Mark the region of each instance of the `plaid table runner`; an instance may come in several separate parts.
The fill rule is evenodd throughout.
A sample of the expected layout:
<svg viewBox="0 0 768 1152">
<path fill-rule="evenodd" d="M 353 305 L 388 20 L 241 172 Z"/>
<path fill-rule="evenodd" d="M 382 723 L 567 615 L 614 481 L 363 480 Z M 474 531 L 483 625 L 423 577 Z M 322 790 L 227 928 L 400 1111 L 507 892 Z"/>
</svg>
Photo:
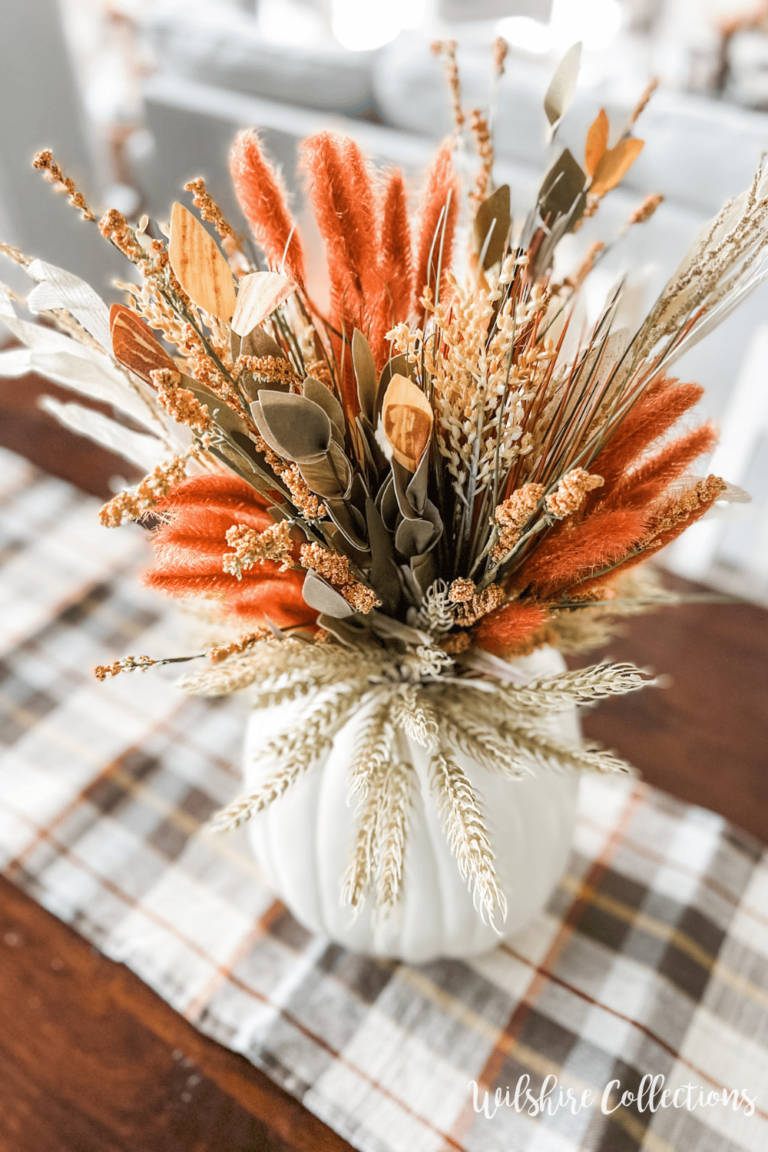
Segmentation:
<svg viewBox="0 0 768 1152">
<path fill-rule="evenodd" d="M 6 452 L 0 452 L 0 543 L 4 561 L 0 597 L 0 866 L 8 876 L 111 957 L 126 963 L 196 1026 L 257 1064 L 358 1149 L 368 1152 L 574 1152 L 575 1148 L 613 1152 L 763 1152 L 768 1146 L 768 871 L 761 845 L 720 818 L 632 781 L 585 780 L 570 867 L 548 907 L 527 929 L 471 963 L 446 961 L 415 967 L 357 957 L 305 932 L 263 886 L 243 839 L 200 832 L 200 824 L 239 790 L 238 762 L 244 715 L 242 702 L 187 699 L 156 671 L 97 684 L 90 669 L 122 652 L 168 654 L 182 646 L 163 599 L 141 588 L 137 575 L 149 559 L 140 529 L 106 532 L 96 522 L 95 502 Z"/>
</svg>

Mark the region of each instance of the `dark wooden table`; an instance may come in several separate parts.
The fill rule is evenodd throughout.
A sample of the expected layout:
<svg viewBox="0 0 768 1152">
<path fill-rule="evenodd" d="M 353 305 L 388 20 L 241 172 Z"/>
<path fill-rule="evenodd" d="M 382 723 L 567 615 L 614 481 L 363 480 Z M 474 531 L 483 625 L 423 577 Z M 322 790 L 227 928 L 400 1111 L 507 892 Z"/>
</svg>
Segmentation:
<svg viewBox="0 0 768 1152">
<path fill-rule="evenodd" d="M 85 941 L 4 880 L 0 879 L 0 1152 L 288 1152 L 336 1152 L 350 1147 L 243 1058 L 201 1035 L 127 969 L 104 958 Z M 768 843 L 768 611 L 753 605 L 696 603 L 633 619 L 604 654 L 648 666 L 669 676 L 670 684 L 602 705 L 585 719 L 586 734 L 626 754 L 649 782 L 687 801 L 708 806 Z M 42 385 L 29 380 L 4 382 L 0 400 L 0 443 L 98 496 L 106 495 L 110 474 L 127 474 L 126 465 L 95 446 L 87 449 L 37 411 L 34 400 Z"/>
</svg>

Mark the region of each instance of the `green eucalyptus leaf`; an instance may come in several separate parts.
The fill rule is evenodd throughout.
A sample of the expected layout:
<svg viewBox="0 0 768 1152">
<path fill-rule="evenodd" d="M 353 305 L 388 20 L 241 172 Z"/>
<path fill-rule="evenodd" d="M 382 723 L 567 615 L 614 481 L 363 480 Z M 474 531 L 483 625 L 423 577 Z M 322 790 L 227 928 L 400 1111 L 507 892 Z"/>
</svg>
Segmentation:
<svg viewBox="0 0 768 1152">
<path fill-rule="evenodd" d="M 421 519 L 423 507 L 419 510 L 409 498 L 409 486 L 421 469 L 424 459 L 429 453 L 425 450 L 416 473 L 411 473 L 393 458 L 391 464 L 394 490 L 401 515 L 407 519 Z M 417 494 L 421 487 L 421 480 L 417 487 Z"/>
<path fill-rule="evenodd" d="M 333 522 L 326 520 L 323 525 L 323 534 L 328 545 L 335 551 L 346 556 L 360 569 L 367 569 L 370 564 L 370 553 L 368 549 L 362 550 L 354 547 Z"/>
<path fill-rule="evenodd" d="M 391 471 L 380 489 L 376 499 L 376 504 L 387 530 L 394 534 L 400 515 L 399 506 L 395 490 L 394 480 Z"/>
<path fill-rule="evenodd" d="M 352 341 L 352 356 L 358 391 L 358 396 L 361 412 L 368 420 L 373 421 L 376 409 L 377 385 L 377 377 L 373 355 L 367 340 L 359 330 L 355 329 Z"/>
<path fill-rule="evenodd" d="M 216 444 L 211 444 L 210 449 L 211 453 L 229 467 L 242 479 L 252 487 L 264 495 L 271 489 L 269 483 L 251 464 L 247 457 L 238 451 L 233 444 L 226 439 Z"/>
<path fill-rule="evenodd" d="M 368 418 L 360 414 L 355 420 L 358 427 L 367 461 L 373 474 L 378 477 L 388 468 L 388 462 L 376 438 L 373 426 Z"/>
<path fill-rule="evenodd" d="M 228 433 L 237 430 L 247 435 L 248 430 L 244 419 L 209 388 L 183 373 L 180 380 L 179 387 L 191 391 L 200 404 L 206 407 L 210 416 L 221 430 Z"/>
<path fill-rule="evenodd" d="M 405 520 L 399 525 L 395 535 L 395 544 L 399 554 L 410 558 L 424 554 L 433 549 L 443 534 L 443 524 L 437 508 L 431 501 L 426 501 L 423 518 L 416 520 Z"/>
<path fill-rule="evenodd" d="M 257 428 L 260 434 L 270 448 L 278 455 L 282 455 L 281 447 L 271 434 L 262 410 L 260 400 L 251 401 L 250 407 L 251 413 Z"/>
<path fill-rule="evenodd" d="M 237 429 L 230 434 L 221 431 L 220 438 L 210 444 L 210 451 L 250 485 L 263 494 L 282 492 L 282 486 L 278 480 L 271 477 L 265 467 L 261 466 L 261 459 L 247 435 L 241 434 Z"/>
<path fill-rule="evenodd" d="M 308 571 L 305 577 L 302 591 L 304 599 L 308 606 L 321 613 L 339 619 L 354 615 L 354 610 L 348 602 L 325 580 L 312 571 Z"/>
<path fill-rule="evenodd" d="M 279 344 L 262 327 L 257 327 L 241 339 L 239 355 L 261 358 L 266 357 L 272 357 L 280 359 L 286 359 L 285 354 Z"/>
<path fill-rule="evenodd" d="M 413 605 L 417 607 L 421 604 L 425 591 L 421 586 L 412 569 L 410 563 L 399 565 L 402 576 L 404 588 L 406 594 Z"/>
<path fill-rule="evenodd" d="M 279 344 L 267 333 L 261 327 L 256 327 L 244 337 L 240 337 L 234 330 L 230 329 L 230 348 L 232 359 L 236 362 L 240 355 L 260 357 L 270 356 L 286 360 L 285 354 Z"/>
<path fill-rule="evenodd" d="M 485 246 L 485 254 L 482 268 L 487 269 L 500 262 L 503 256 L 511 223 L 510 188 L 506 184 L 497 188 L 492 195 L 479 205 L 474 222 L 474 235 L 475 249 L 479 257 Z"/>
<path fill-rule="evenodd" d="M 427 550 L 434 534 L 434 525 L 426 519 L 410 520 L 403 519 L 395 534 L 395 546 L 399 554 L 408 558 L 412 558 L 424 554 Z"/>
<path fill-rule="evenodd" d="M 365 552 L 369 551 L 369 545 L 366 535 L 366 524 L 364 518 L 356 508 L 348 506 L 343 500 L 328 498 L 324 500 L 329 514 L 333 522 L 354 549 Z"/>
<path fill-rule="evenodd" d="M 406 493 L 409 503 L 419 515 L 423 514 L 426 502 L 429 478 L 429 450 L 427 449 L 423 454 L 417 469 L 407 486 Z"/>
<path fill-rule="evenodd" d="M 312 460 L 320 454 L 329 452 L 332 436 L 331 422 L 325 411 L 317 404 L 303 396 L 276 392 L 262 389 L 258 395 L 259 415 L 252 404 L 252 411 L 260 432 L 268 443 L 274 442 L 280 455 L 294 461 Z"/>
<path fill-rule="evenodd" d="M 324 409 L 332 424 L 332 431 L 339 444 L 343 447 L 345 437 L 346 425 L 342 406 L 336 398 L 324 384 L 312 377 L 306 377 L 302 386 L 302 395 Z"/>
<path fill-rule="evenodd" d="M 395 558 L 392 537 L 386 528 L 373 500 L 369 497 L 366 502 L 366 516 L 371 553 L 371 568 L 370 575 L 371 583 L 381 601 L 384 612 L 392 615 L 397 611 L 402 595 L 401 582 Z"/>
<path fill-rule="evenodd" d="M 291 385 L 289 381 L 268 380 L 249 372 L 244 372 L 239 376 L 238 383 L 241 390 L 247 397 L 251 401 L 258 398 L 259 392 L 263 390 L 290 393 Z"/>
<path fill-rule="evenodd" d="M 433 554 L 430 552 L 424 555 L 413 557 L 410 562 L 411 569 L 414 577 L 421 591 L 423 596 L 435 580 L 436 572 L 436 566 Z"/>
<path fill-rule="evenodd" d="M 352 483 L 345 498 L 364 515 L 367 500 L 370 494 L 366 483 L 362 475 L 358 472 L 354 472 Z"/>
<path fill-rule="evenodd" d="M 564 149 L 547 173 L 542 184 L 538 199 L 538 208 L 541 219 L 551 227 L 560 216 L 567 216 L 584 192 L 587 178 L 586 174 L 568 149 Z"/>
<path fill-rule="evenodd" d="M 312 492 L 329 498 L 346 499 L 352 483 L 353 475 L 352 467 L 341 448 L 334 442 L 327 452 L 299 463 L 299 469 L 303 478 Z"/>
<path fill-rule="evenodd" d="M 370 631 L 367 625 L 360 622 L 366 618 L 357 614 L 353 617 L 342 620 L 321 613 L 317 622 L 321 627 L 330 632 L 342 643 L 353 648 L 367 647 L 370 642 Z"/>
</svg>

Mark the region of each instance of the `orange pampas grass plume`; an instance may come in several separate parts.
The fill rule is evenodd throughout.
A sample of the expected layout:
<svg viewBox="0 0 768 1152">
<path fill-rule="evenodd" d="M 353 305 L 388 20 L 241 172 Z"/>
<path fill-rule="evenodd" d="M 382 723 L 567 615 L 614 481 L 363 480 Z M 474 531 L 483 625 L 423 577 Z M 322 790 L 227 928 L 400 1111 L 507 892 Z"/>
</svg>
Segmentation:
<svg viewBox="0 0 768 1152">
<path fill-rule="evenodd" d="M 452 244 L 459 206 L 459 187 L 452 160 L 454 142 L 452 137 L 444 142 L 428 171 L 419 207 L 418 230 L 415 265 L 415 307 L 420 310 L 419 302 L 427 285 L 431 287 L 434 299 L 437 289 L 436 280 L 442 242 L 442 265 L 443 275 L 450 266 Z"/>
<path fill-rule="evenodd" d="M 159 503 L 156 510 L 171 519 L 153 534 L 157 565 L 145 575 L 145 583 L 175 597 L 204 596 L 224 600 L 226 608 L 235 615 L 263 621 L 267 618 L 280 627 L 314 624 L 318 615 L 304 603 L 302 592 L 304 573 L 291 569 L 282 572 L 277 564 L 266 561 L 243 573 L 241 580 L 223 571 L 224 556 L 233 550 L 225 539 L 227 530 L 238 523 L 262 532 L 274 523 L 267 509 L 267 501 L 244 482 L 235 477 L 206 475 L 191 478 L 178 485 L 169 496 Z"/>
<path fill-rule="evenodd" d="M 511 654 L 530 638 L 547 623 L 548 614 L 544 608 L 534 604 L 524 604 L 516 601 L 505 605 L 484 617 L 471 632 L 475 645 L 493 654 L 501 657 Z"/>
<path fill-rule="evenodd" d="M 285 193 L 278 175 L 262 154 L 256 134 L 250 130 L 238 134 L 230 154 L 230 170 L 239 203 L 271 265 L 278 269 L 284 264 L 286 273 L 303 288 L 305 283 L 304 257 L 301 243 L 287 205 Z"/>
</svg>

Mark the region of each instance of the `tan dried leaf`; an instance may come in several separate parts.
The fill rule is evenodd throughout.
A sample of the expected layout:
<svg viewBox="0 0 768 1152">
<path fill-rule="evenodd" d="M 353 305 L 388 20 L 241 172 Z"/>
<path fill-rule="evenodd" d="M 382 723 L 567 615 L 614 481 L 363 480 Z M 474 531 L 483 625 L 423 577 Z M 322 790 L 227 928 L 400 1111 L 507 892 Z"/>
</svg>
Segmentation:
<svg viewBox="0 0 768 1152">
<path fill-rule="evenodd" d="M 232 330 L 241 337 L 246 336 L 285 302 L 295 289 L 293 282 L 283 273 L 262 271 L 247 275 L 241 279 L 238 286 L 237 301 L 231 323 Z"/>
<path fill-rule="evenodd" d="M 236 295 L 231 271 L 227 262 L 214 240 L 194 216 L 181 204 L 177 202 L 173 204 L 169 250 L 170 263 L 181 286 L 194 303 L 204 311 L 224 321 L 230 321 L 236 309 Z"/>
<path fill-rule="evenodd" d="M 593 177 L 596 168 L 607 148 L 609 129 L 609 122 L 605 110 L 601 109 L 588 131 L 585 147 L 585 167 L 588 174 Z"/>
<path fill-rule="evenodd" d="M 429 403 L 421 390 L 405 376 L 396 374 L 391 379 L 384 398 L 382 413 L 384 430 L 396 460 L 411 472 L 415 472 L 430 439 L 433 423 L 433 413 Z"/>
<path fill-rule="evenodd" d="M 602 197 L 619 183 L 636 159 L 644 145 L 644 141 L 634 138 L 630 138 L 619 142 L 614 148 L 604 152 L 595 169 L 589 191 L 595 196 Z"/>
<path fill-rule="evenodd" d="M 113 353 L 117 362 L 132 371 L 148 384 L 153 385 L 150 373 L 155 370 L 166 369 L 178 375 L 178 370 L 172 359 L 166 353 L 156 339 L 148 325 L 129 308 L 121 304 L 113 304 L 109 313 L 110 330 Z"/>
</svg>

